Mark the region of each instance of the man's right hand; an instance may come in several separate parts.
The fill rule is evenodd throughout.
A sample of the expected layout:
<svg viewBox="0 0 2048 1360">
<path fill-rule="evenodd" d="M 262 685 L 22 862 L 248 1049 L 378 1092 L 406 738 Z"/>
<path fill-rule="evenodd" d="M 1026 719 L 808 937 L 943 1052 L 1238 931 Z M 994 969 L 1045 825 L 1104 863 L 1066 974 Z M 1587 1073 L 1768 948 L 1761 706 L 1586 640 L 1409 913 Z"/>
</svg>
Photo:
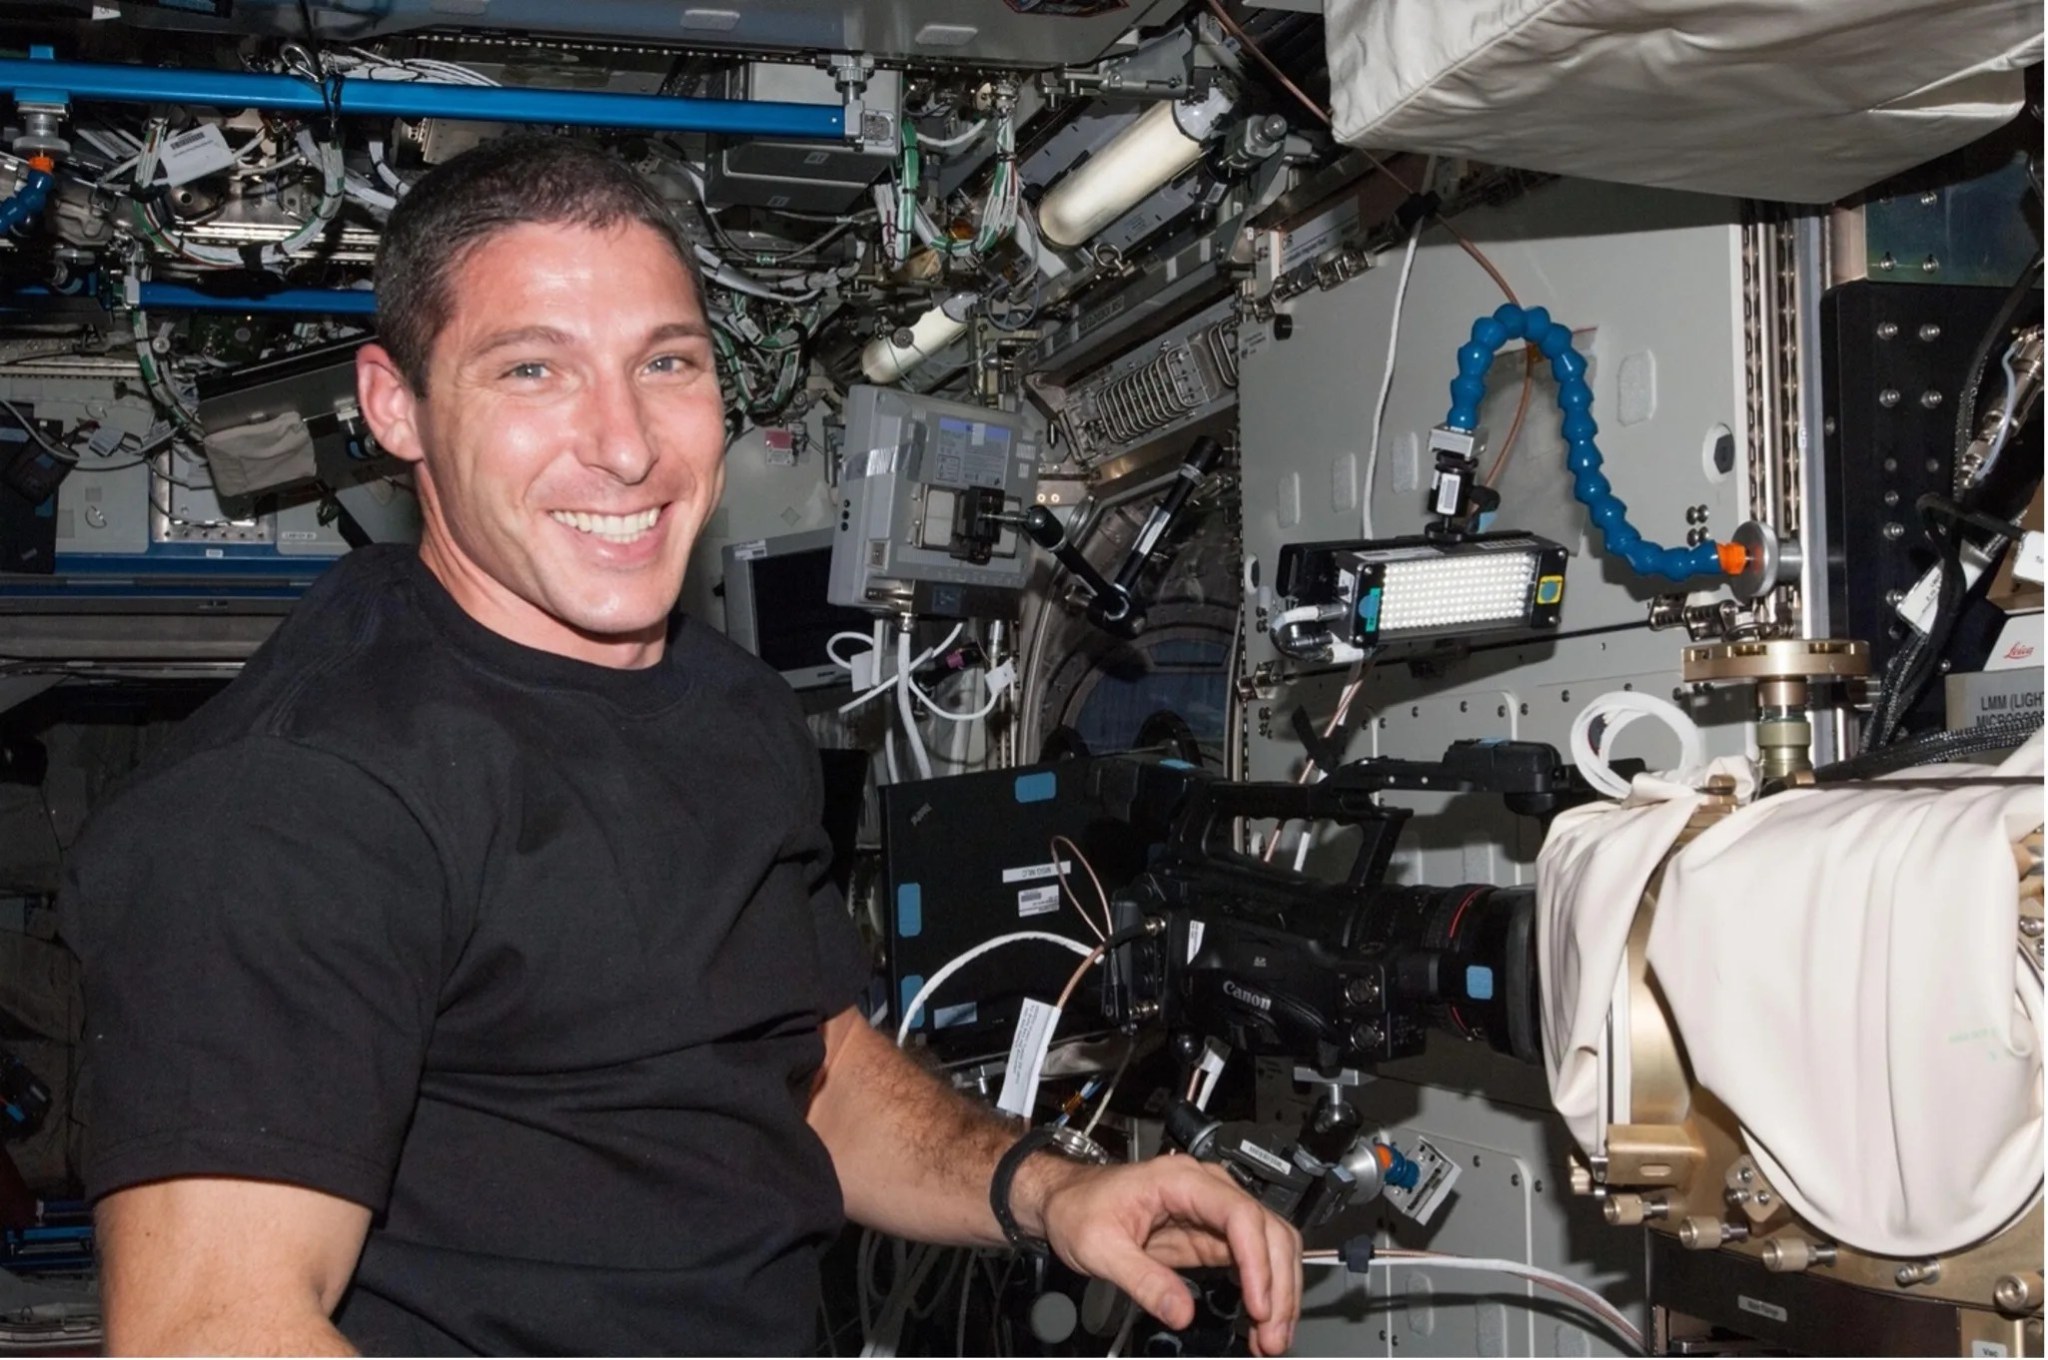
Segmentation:
<svg viewBox="0 0 2048 1360">
<path fill-rule="evenodd" d="M 186 1177 L 134 1186 L 105 1197 L 95 1211 L 108 1354 L 347 1355 L 355 1351 L 329 1321 L 353 1274 L 371 1219 L 367 1207 L 300 1186 L 243 1179 Z"/>
</svg>

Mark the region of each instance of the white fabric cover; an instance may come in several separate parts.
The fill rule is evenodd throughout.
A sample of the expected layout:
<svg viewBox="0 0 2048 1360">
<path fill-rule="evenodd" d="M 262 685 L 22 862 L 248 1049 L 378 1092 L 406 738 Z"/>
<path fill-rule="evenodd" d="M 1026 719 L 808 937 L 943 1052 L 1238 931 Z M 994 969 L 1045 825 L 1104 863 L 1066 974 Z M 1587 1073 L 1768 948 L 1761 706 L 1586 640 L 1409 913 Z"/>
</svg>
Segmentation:
<svg viewBox="0 0 2048 1360">
<path fill-rule="evenodd" d="M 1608 1083 L 1608 1013 L 1624 968 L 1627 939 L 1646 885 L 1703 798 L 1698 791 L 1665 775 L 1637 775 L 1625 800 L 1584 805 L 1557 815 L 1539 855 L 1537 867 L 1537 938 L 1545 1064 L 1554 1104 L 1579 1145 L 1591 1154 L 1601 1148 L 1607 1116 L 1601 1096 Z M 1746 761 L 1723 758 L 1708 773 L 1733 776 L 1743 798 L 1754 788 L 1753 774 Z M 1627 1123 L 1625 1110 L 1612 1118 Z"/>
<path fill-rule="evenodd" d="M 1666 873 L 1647 951 L 1698 1080 L 1722 1098 L 1742 1123 L 1752 1155 L 1796 1211 L 1830 1237 L 1867 1251 L 1908 1257 L 1949 1253 L 1999 1230 L 2039 1198 L 2042 1180 L 2042 986 L 2016 952 L 2018 893 L 2010 842 L 2042 823 L 2042 743 L 2039 733 L 1998 771 L 2030 779 L 2024 787 L 1814 789 L 1785 792 L 1740 809 L 1686 846 Z M 1982 767 L 1951 767 L 1981 777 Z"/>
<path fill-rule="evenodd" d="M 1341 141 L 1373 148 L 1471 156 L 1491 163 L 1597 179 L 1796 202 L 1830 202 L 1992 131 L 2019 111 L 2023 68 L 2042 59 L 2043 27 L 2039 0 L 1327 0 L 1326 31 L 1335 131 Z"/>
</svg>

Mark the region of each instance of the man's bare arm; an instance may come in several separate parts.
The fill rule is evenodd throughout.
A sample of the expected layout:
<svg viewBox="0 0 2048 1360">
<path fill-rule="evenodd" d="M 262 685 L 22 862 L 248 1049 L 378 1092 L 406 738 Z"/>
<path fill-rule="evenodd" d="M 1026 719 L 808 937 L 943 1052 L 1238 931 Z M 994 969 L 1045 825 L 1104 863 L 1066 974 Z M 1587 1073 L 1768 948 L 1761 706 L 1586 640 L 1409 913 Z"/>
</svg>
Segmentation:
<svg viewBox="0 0 2048 1360">
<path fill-rule="evenodd" d="M 108 1353 L 112 1354 L 347 1355 L 356 1353 L 329 1320 L 353 1273 L 372 1216 L 364 1206 L 300 1186 L 244 1179 L 187 1177 L 134 1186 L 105 1197 L 95 1211 Z"/>
<path fill-rule="evenodd" d="M 1113 1168 L 1086 1167 L 1041 1153 L 1020 1166 L 1011 1194 L 1011 1208 L 1024 1232 L 1046 1238 L 1070 1267 L 1112 1282 L 1169 1326 L 1186 1326 L 1194 1307 L 1175 1270 L 1195 1266 L 1236 1266 L 1258 1354 L 1277 1354 L 1289 1345 L 1300 1307 L 1300 1235 L 1235 1186 L 1222 1171 L 1180 1156 Z M 898 1236 L 965 1246 L 1002 1246 L 1005 1241 L 987 1201 L 993 1169 L 1020 1131 L 926 1072 L 850 1009 L 824 1025 L 827 1057 L 813 1092 L 808 1121 L 831 1152 L 850 1219 Z"/>
</svg>

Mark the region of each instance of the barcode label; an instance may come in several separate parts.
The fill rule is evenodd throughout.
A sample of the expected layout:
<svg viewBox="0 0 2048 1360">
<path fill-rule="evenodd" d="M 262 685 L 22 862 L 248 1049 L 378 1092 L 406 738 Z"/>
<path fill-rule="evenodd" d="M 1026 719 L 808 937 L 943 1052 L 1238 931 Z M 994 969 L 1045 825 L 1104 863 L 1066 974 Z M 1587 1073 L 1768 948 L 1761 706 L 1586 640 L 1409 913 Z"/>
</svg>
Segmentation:
<svg viewBox="0 0 2048 1360">
<path fill-rule="evenodd" d="M 227 169 L 235 163 L 235 155 L 217 125 L 203 124 L 164 141 L 160 149 L 160 161 L 169 184 L 176 186 Z"/>
</svg>

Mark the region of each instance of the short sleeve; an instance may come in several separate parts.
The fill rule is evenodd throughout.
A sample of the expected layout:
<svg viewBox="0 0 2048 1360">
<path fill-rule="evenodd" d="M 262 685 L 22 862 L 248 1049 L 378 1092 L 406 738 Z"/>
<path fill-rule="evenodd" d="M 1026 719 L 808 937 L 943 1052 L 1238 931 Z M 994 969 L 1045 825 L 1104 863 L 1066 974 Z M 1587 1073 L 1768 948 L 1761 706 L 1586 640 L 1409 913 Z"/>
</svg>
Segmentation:
<svg viewBox="0 0 2048 1360">
<path fill-rule="evenodd" d="M 265 736 L 198 753 L 127 788 L 92 825 L 71 859 L 60 901 L 61 928 L 83 962 L 86 1009 L 85 1069 L 91 1085 L 86 1160 L 87 1191 L 95 1198 L 140 1182 L 192 1174 L 286 1180 L 382 1210 L 413 1109 L 437 1003 L 447 935 L 444 878 L 432 840 L 396 792 L 347 760 L 287 740 Z"/>
</svg>

